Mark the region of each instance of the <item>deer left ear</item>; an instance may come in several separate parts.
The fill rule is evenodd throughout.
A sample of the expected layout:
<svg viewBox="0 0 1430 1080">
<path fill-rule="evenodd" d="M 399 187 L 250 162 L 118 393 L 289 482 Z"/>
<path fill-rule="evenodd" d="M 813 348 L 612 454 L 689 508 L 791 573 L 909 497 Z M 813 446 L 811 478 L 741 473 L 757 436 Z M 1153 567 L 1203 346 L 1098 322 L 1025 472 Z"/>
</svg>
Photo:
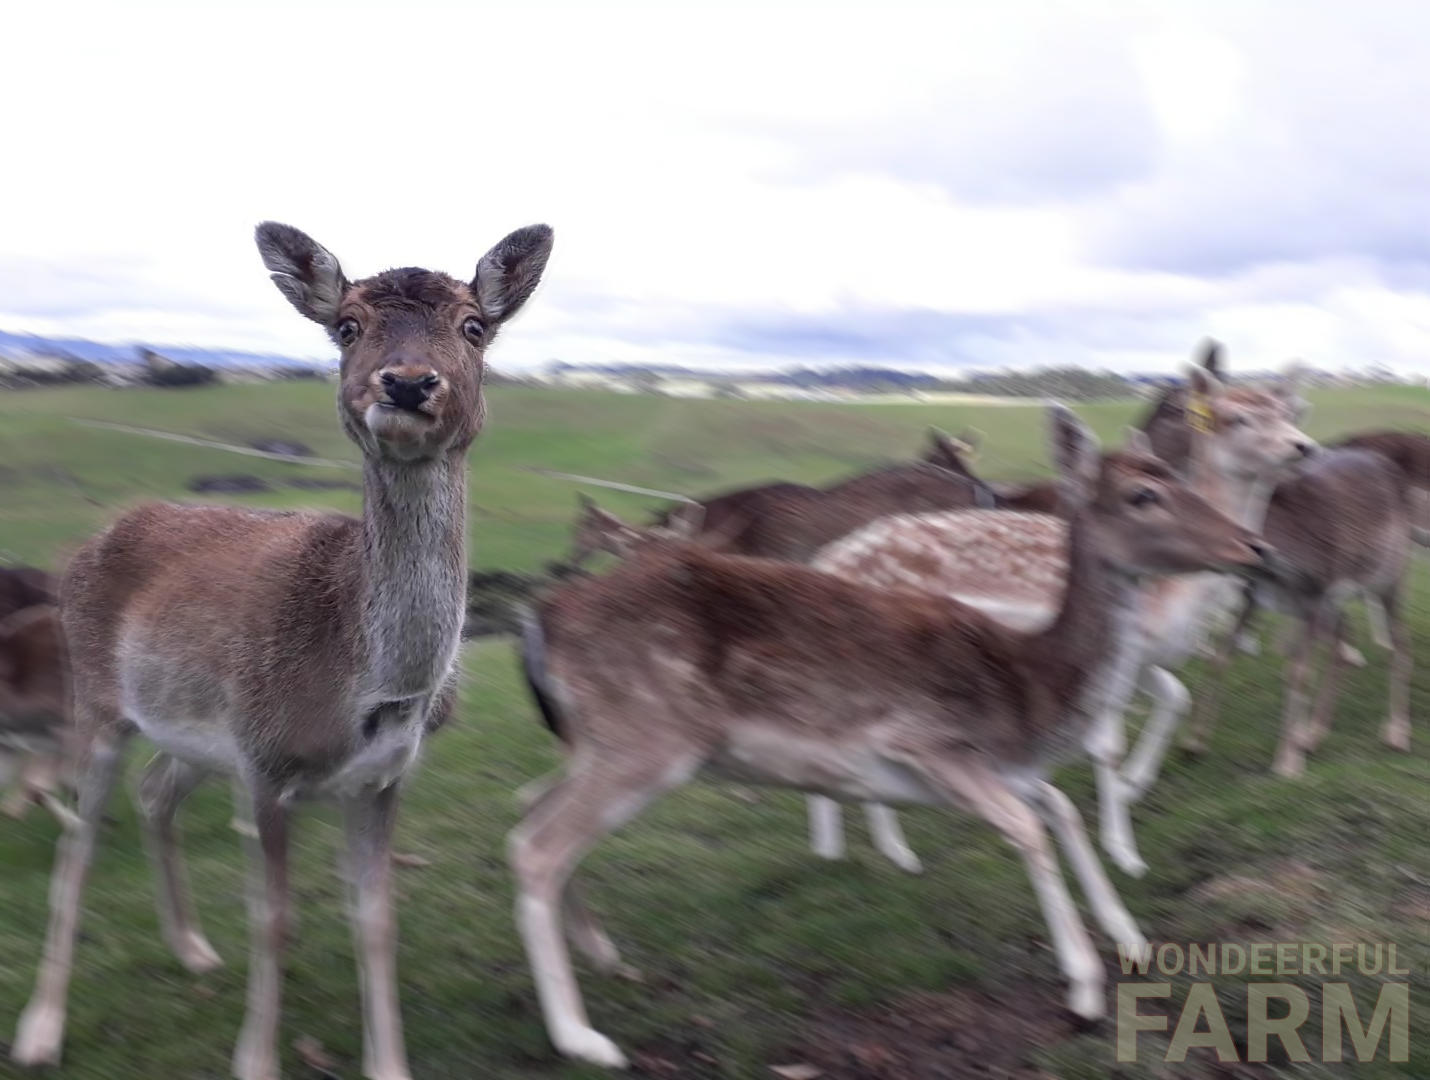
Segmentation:
<svg viewBox="0 0 1430 1080">
<path fill-rule="evenodd" d="M 1131 454 L 1142 456 L 1155 457 L 1155 452 L 1147 435 L 1140 429 L 1130 426 L 1124 429 L 1124 451 Z"/>
<path fill-rule="evenodd" d="M 512 317 L 530 297 L 540 280 L 552 249 L 554 235 L 550 226 L 539 224 L 516 230 L 497 244 L 480 259 L 470 288 L 488 326 L 496 326 Z"/>
<path fill-rule="evenodd" d="M 1096 437 L 1071 410 L 1061 405 L 1054 405 L 1049 408 L 1050 439 L 1053 459 L 1059 474 L 1061 496 L 1064 506 L 1073 509 L 1086 505 L 1093 498 L 1100 462 L 1100 446 Z"/>
</svg>

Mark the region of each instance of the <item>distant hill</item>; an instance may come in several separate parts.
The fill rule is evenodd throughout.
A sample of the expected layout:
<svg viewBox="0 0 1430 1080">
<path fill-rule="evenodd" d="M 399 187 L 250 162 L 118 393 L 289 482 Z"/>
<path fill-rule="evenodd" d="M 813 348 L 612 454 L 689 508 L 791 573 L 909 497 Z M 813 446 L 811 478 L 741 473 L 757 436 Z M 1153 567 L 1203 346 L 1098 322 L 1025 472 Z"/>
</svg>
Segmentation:
<svg viewBox="0 0 1430 1080">
<path fill-rule="evenodd" d="M 251 368 L 308 366 L 325 369 L 332 367 L 332 360 L 296 357 L 239 351 L 165 345 L 154 345 L 144 342 L 109 344 L 78 338 L 56 338 L 0 331 L 0 357 L 33 355 L 70 358 L 105 365 L 135 365 L 141 363 L 141 349 L 150 348 L 179 363 L 203 365 L 214 368 Z"/>
</svg>

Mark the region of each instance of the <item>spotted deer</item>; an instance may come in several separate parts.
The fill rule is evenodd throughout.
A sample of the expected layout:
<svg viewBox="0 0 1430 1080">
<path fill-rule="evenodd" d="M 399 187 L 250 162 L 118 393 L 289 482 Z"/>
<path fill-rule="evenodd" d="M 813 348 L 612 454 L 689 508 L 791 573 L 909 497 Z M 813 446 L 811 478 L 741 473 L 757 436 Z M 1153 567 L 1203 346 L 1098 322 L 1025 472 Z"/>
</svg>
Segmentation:
<svg viewBox="0 0 1430 1080">
<path fill-rule="evenodd" d="M 1409 688 L 1412 659 L 1402 608 L 1404 580 L 1412 538 L 1412 488 L 1425 486 L 1430 477 L 1415 456 L 1396 457 L 1370 440 L 1353 440 L 1318 455 L 1272 491 L 1263 530 L 1278 552 L 1274 573 L 1248 585 L 1239 618 L 1216 658 L 1211 686 L 1199 703 L 1189 740 L 1193 749 L 1203 748 L 1215 721 L 1233 644 L 1261 609 L 1292 615 L 1297 633 L 1285 666 L 1281 730 L 1273 765 L 1274 773 L 1291 779 L 1304 773 L 1306 753 L 1315 749 L 1329 731 L 1341 673 L 1348 659 L 1344 647 L 1346 598 L 1356 594 L 1370 597 L 1384 624 L 1383 633 L 1391 650 L 1388 714 L 1381 735 L 1387 746 L 1404 751 L 1410 747 Z M 1318 646 L 1329 642 L 1331 653 L 1313 704 L 1310 700 L 1308 682 Z"/>
<path fill-rule="evenodd" d="M 921 512 L 994 505 L 995 497 L 987 484 L 967 471 L 958 446 L 943 432 L 931 428 L 930 445 L 922 459 L 881 467 L 820 488 L 779 482 L 698 499 L 705 512 L 696 541 L 726 553 L 801 562 L 807 561 L 819 548 L 886 514 Z M 650 524 L 659 527 L 666 523 L 667 510 L 657 515 Z"/>
<path fill-rule="evenodd" d="M 75 555 L 63 577 L 60 602 L 71 662 L 78 759 L 79 826 L 61 840 L 52 883 L 50 920 L 36 987 L 19 1024 L 11 1055 L 22 1064 L 54 1063 L 60 1054 L 79 909 L 98 824 L 130 736 L 139 731 L 161 750 L 139 781 L 144 826 L 153 856 L 163 934 L 185 968 L 198 973 L 220 964 L 191 910 L 174 819 L 183 799 L 210 773 L 236 774 L 251 805 L 251 946 L 246 1015 L 231 1065 L 238 1080 L 276 1078 L 282 959 L 288 933 L 288 828 L 293 804 L 308 797 L 334 797 L 343 807 L 364 1013 L 363 1072 L 372 1080 L 408 1080 L 395 970 L 396 931 L 390 896 L 390 848 L 401 780 L 412 766 L 453 674 L 463 616 L 466 530 L 467 451 L 483 423 L 483 355 L 501 326 L 521 308 L 538 284 L 551 247 L 552 231 L 542 224 L 513 232 L 480 258 L 470 282 L 412 267 L 349 282 L 334 255 L 294 228 L 270 222 L 257 227 L 257 246 L 275 284 L 300 314 L 322 325 L 341 351 L 337 410 L 343 431 L 362 451 L 364 483 L 363 517 L 203 506 L 148 505 L 130 511 Z"/>
<path fill-rule="evenodd" d="M 865 584 L 925 589 L 956 597 L 1017 628 L 1033 628 L 1051 621 L 1061 600 L 1067 566 L 1066 523 L 1051 516 L 966 513 L 887 518 L 824 549 L 811 566 Z M 1112 700 L 1100 723 L 1089 731 L 1088 745 L 1098 782 L 1101 845 L 1123 871 L 1139 877 L 1146 869 L 1131 828 L 1130 808 L 1154 782 L 1174 730 L 1190 704 L 1190 695 L 1171 672 L 1197 651 L 1207 619 L 1236 596 L 1216 574 L 1148 581 L 1139 596 L 1142 658 L 1131 668 L 1126 697 Z M 1301 407 L 1293 378 L 1272 389 L 1224 386 L 1207 363 L 1188 372 L 1189 392 L 1160 405 L 1146 423 L 1147 446 L 1161 445 L 1207 501 L 1251 529 L 1258 528 L 1270 485 L 1289 465 L 1313 452 L 1315 443 L 1295 425 Z M 826 857 L 838 857 L 844 851 L 841 808 L 834 801 L 811 796 L 809 814 L 813 849 Z M 879 851 L 906 870 L 919 867 L 894 814 L 886 808 L 868 807 L 872 838 Z M 1152 699 L 1153 713 L 1133 755 L 1123 763 L 1126 740 L 1122 717 L 1135 686 Z"/>
<path fill-rule="evenodd" d="M 544 716 L 566 745 L 566 765 L 542 785 L 508 842 L 517 885 L 516 914 L 552 1042 L 564 1055 L 619 1067 L 625 1056 L 587 1020 L 562 931 L 566 920 L 576 945 L 606 971 L 621 964 L 618 951 L 569 887 L 576 864 L 602 836 L 630 820 L 655 798 L 698 775 L 814 791 L 836 799 L 952 806 L 983 817 L 1021 853 L 1042 906 L 1076 1014 L 1093 1018 L 1104 1011 L 1103 969 L 1061 876 L 1044 827 L 1056 833 L 1105 932 L 1136 949 L 1145 941 L 1103 872 L 1071 802 L 1047 780 L 1048 770 L 1099 715 L 1135 647 L 1137 582 L 1141 575 L 1256 568 L 1263 555 L 1253 535 L 1216 510 L 1140 446 L 1100 457 L 1094 437 L 1069 411 L 1056 408 L 1049 424 L 1069 522 L 1067 586 L 1053 623 L 1039 632 L 1014 631 L 964 603 L 926 591 L 870 588 L 798 564 L 725 556 L 688 543 L 649 542 L 607 575 L 575 580 L 548 594 L 526 626 L 522 650 L 527 676 Z"/>
</svg>

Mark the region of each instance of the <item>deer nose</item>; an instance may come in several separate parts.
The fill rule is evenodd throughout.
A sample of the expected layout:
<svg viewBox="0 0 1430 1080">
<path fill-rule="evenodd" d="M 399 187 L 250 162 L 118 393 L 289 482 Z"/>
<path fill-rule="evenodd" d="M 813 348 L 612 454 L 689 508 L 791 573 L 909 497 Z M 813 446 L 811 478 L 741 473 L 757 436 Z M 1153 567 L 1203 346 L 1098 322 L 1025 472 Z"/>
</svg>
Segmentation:
<svg viewBox="0 0 1430 1080">
<path fill-rule="evenodd" d="M 432 394 L 440 384 L 440 377 L 430 370 L 416 374 L 401 374 L 393 370 L 386 370 L 380 373 L 379 379 L 389 403 L 399 409 L 416 410 L 428 401 Z"/>
<path fill-rule="evenodd" d="M 1318 449 L 1318 444 L 1312 440 L 1304 439 L 1293 442 L 1293 448 L 1301 458 L 1308 458 L 1314 454 Z"/>
</svg>

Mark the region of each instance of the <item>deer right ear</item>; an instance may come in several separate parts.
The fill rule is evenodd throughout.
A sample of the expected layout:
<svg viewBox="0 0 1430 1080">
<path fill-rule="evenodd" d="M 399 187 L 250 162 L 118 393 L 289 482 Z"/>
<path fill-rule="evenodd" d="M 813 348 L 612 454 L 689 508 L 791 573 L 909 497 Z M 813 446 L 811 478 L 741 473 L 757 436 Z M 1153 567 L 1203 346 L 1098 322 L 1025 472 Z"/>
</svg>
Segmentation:
<svg viewBox="0 0 1430 1080">
<path fill-rule="evenodd" d="M 1220 342 L 1212 338 L 1206 338 L 1199 346 L 1196 363 L 1198 368 L 1213 375 L 1218 379 L 1224 379 L 1224 349 Z"/>
<path fill-rule="evenodd" d="M 1059 474 L 1061 495 L 1065 505 L 1071 508 L 1081 507 L 1091 500 L 1097 480 L 1100 460 L 1100 444 L 1089 428 L 1079 420 L 1072 411 L 1061 405 L 1055 405 L 1049 408 L 1050 437 L 1053 460 Z"/>
<path fill-rule="evenodd" d="M 302 232 L 290 226 L 274 222 L 264 222 L 255 229 L 255 238 L 261 257 L 275 284 L 295 308 L 306 317 L 330 328 L 336 323 L 340 304 L 348 284 L 335 256 Z"/>
<path fill-rule="evenodd" d="M 554 232 L 548 225 L 540 224 L 516 230 L 499 242 L 479 260 L 470 288 L 488 325 L 495 326 L 512 317 L 530 297 L 540 280 L 552 249 Z"/>
</svg>

